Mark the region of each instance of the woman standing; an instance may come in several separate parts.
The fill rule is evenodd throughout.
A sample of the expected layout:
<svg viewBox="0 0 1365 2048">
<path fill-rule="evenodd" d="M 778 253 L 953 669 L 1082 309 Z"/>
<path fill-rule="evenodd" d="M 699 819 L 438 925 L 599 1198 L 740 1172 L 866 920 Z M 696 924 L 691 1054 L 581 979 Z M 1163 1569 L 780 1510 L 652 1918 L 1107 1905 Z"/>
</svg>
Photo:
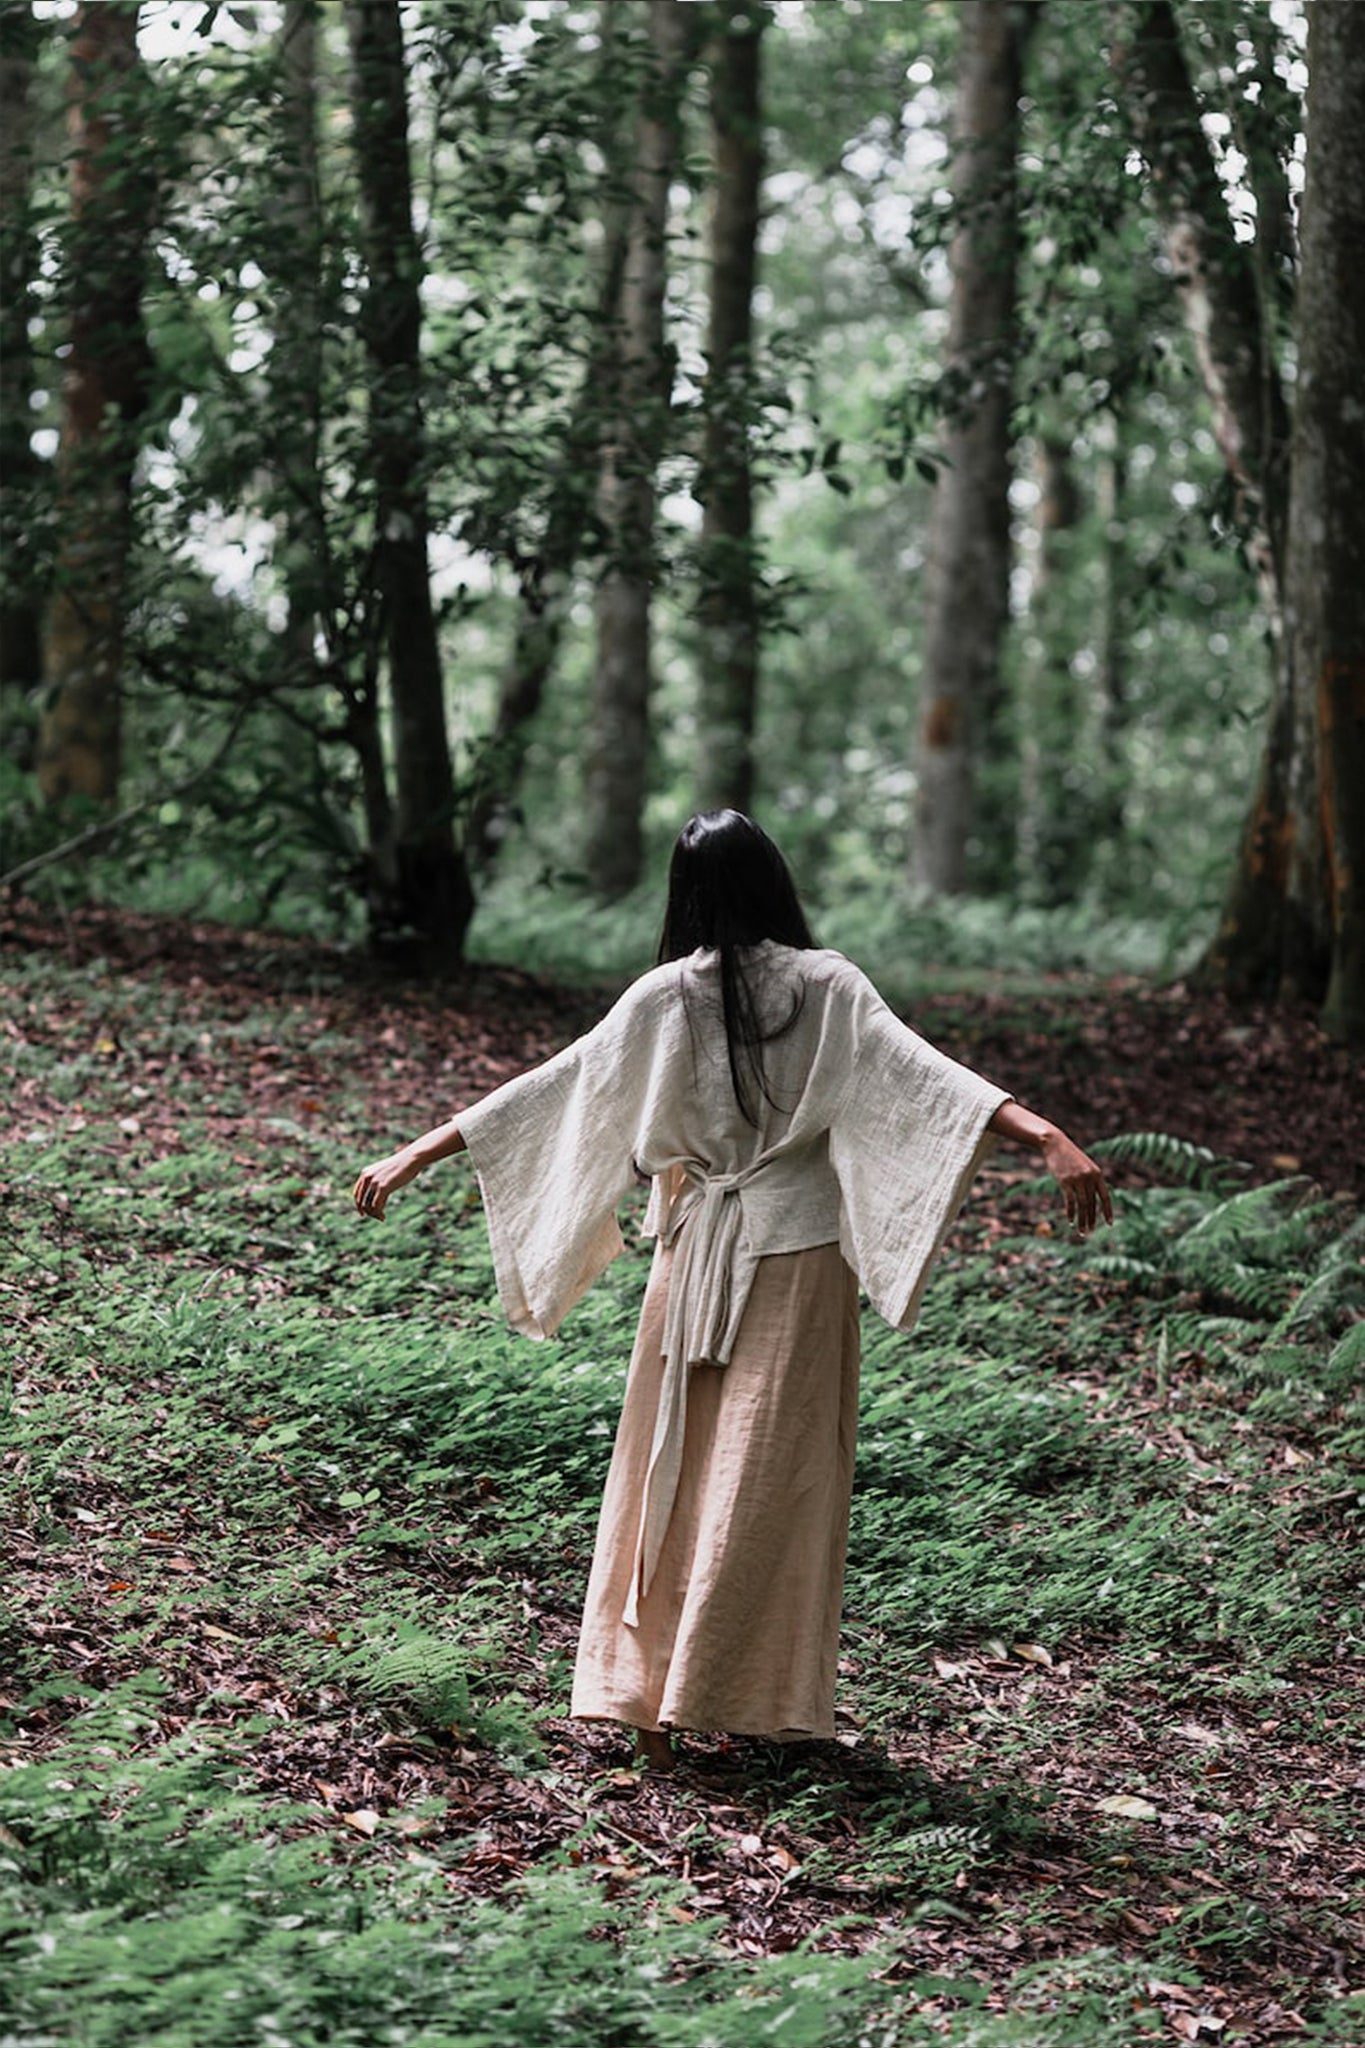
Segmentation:
<svg viewBox="0 0 1365 2048">
<path fill-rule="evenodd" d="M 653 1182 L 644 1230 L 657 1240 L 599 1524 L 575 1672 L 572 1713 L 630 1724 L 651 1763 L 668 1762 L 671 1727 L 778 1736 L 830 1736 L 858 1392 L 858 1284 L 898 1330 L 912 1326 L 935 1254 L 992 1139 L 1009 1138 L 1040 1152 L 1081 1232 L 1113 1214 L 1102 1172 L 1064 1133 L 909 1031 L 846 958 L 815 947 L 786 865 L 773 842 L 747 817 L 725 810 L 693 818 L 675 843 L 659 965 L 631 986 L 597 1027 L 553 1058 L 360 1174 L 353 1196 L 362 1215 L 382 1218 L 388 1197 L 429 1164 L 468 1148 L 483 1191 L 500 1297 L 513 1326 L 546 1339 L 622 1246 L 616 1208 L 638 1176 Z"/>
</svg>

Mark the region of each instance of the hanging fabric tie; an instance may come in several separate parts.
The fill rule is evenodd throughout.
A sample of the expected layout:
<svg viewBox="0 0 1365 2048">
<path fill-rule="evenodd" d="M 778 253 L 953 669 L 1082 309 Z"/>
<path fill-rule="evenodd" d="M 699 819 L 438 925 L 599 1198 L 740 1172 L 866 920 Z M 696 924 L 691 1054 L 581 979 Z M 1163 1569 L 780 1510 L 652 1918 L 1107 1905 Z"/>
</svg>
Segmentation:
<svg viewBox="0 0 1365 2048">
<path fill-rule="evenodd" d="M 730 1174 L 711 1174 L 692 1164 L 659 1229 L 660 1241 L 674 1252 L 662 1343 L 663 1369 L 658 1408 L 644 1488 L 635 1558 L 623 1620 L 627 1626 L 638 1626 L 638 1604 L 651 1583 L 676 1498 L 685 1433 L 688 1373 L 698 1364 L 725 1365 L 730 1358 L 745 1291 L 734 1286 L 734 1265 L 741 1243 L 743 1217 L 740 1194 L 769 1163 L 763 1159 Z"/>
</svg>

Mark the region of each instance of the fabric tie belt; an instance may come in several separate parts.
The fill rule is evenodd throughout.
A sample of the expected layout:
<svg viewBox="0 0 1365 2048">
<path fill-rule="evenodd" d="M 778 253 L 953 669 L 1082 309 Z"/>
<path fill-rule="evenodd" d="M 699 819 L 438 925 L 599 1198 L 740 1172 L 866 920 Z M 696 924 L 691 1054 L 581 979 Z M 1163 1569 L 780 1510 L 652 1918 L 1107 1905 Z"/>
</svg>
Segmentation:
<svg viewBox="0 0 1365 2048">
<path fill-rule="evenodd" d="M 659 1230 L 659 1240 L 674 1251 L 662 1341 L 663 1367 L 656 1420 L 644 1487 L 638 1538 L 623 1620 L 627 1626 L 638 1626 L 638 1603 L 651 1584 L 677 1495 L 685 1430 L 688 1372 L 700 1363 L 723 1365 L 729 1361 L 747 1289 L 735 1287 L 735 1267 L 742 1226 L 741 1192 L 769 1162 L 763 1158 L 740 1171 L 713 1175 L 692 1164 Z"/>
</svg>

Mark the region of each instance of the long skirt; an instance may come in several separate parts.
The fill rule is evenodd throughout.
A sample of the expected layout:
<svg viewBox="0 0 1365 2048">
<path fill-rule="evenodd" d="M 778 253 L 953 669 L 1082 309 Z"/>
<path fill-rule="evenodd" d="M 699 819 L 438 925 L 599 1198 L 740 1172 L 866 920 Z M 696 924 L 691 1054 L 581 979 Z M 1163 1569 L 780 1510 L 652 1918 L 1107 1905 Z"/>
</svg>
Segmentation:
<svg viewBox="0 0 1365 2048">
<path fill-rule="evenodd" d="M 658 1564 L 634 1628 L 623 1623 L 662 1371 L 660 1347 L 672 1254 L 660 1249 L 644 1299 L 599 1525 L 575 1671 L 572 1713 L 652 1729 L 674 1727 L 782 1737 L 830 1736 L 855 1442 L 859 1364 L 857 1283 L 834 1244 L 761 1259 L 728 1365 L 693 1367 L 688 1382 L 686 1430 L 678 1490 Z"/>
</svg>

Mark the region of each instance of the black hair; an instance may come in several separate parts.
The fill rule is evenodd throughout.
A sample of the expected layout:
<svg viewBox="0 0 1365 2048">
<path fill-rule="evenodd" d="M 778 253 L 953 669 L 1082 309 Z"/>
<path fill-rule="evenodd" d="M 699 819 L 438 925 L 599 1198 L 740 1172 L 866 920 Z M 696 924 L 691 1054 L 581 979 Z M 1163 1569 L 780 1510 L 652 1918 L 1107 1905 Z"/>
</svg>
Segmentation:
<svg viewBox="0 0 1365 2048">
<path fill-rule="evenodd" d="M 769 940 L 801 950 L 816 946 L 785 859 L 771 838 L 746 815 L 725 809 L 695 815 L 677 837 L 670 863 L 667 901 L 658 954 L 660 964 L 683 957 L 702 947 L 719 953 L 721 995 L 730 1074 L 741 1111 L 749 1123 L 758 1123 L 752 1084 L 772 1103 L 763 1067 L 762 1044 L 788 1031 L 802 1008 L 803 996 L 798 992 L 791 1012 L 779 1027 L 763 1026 L 740 957 L 741 950 Z"/>
</svg>

